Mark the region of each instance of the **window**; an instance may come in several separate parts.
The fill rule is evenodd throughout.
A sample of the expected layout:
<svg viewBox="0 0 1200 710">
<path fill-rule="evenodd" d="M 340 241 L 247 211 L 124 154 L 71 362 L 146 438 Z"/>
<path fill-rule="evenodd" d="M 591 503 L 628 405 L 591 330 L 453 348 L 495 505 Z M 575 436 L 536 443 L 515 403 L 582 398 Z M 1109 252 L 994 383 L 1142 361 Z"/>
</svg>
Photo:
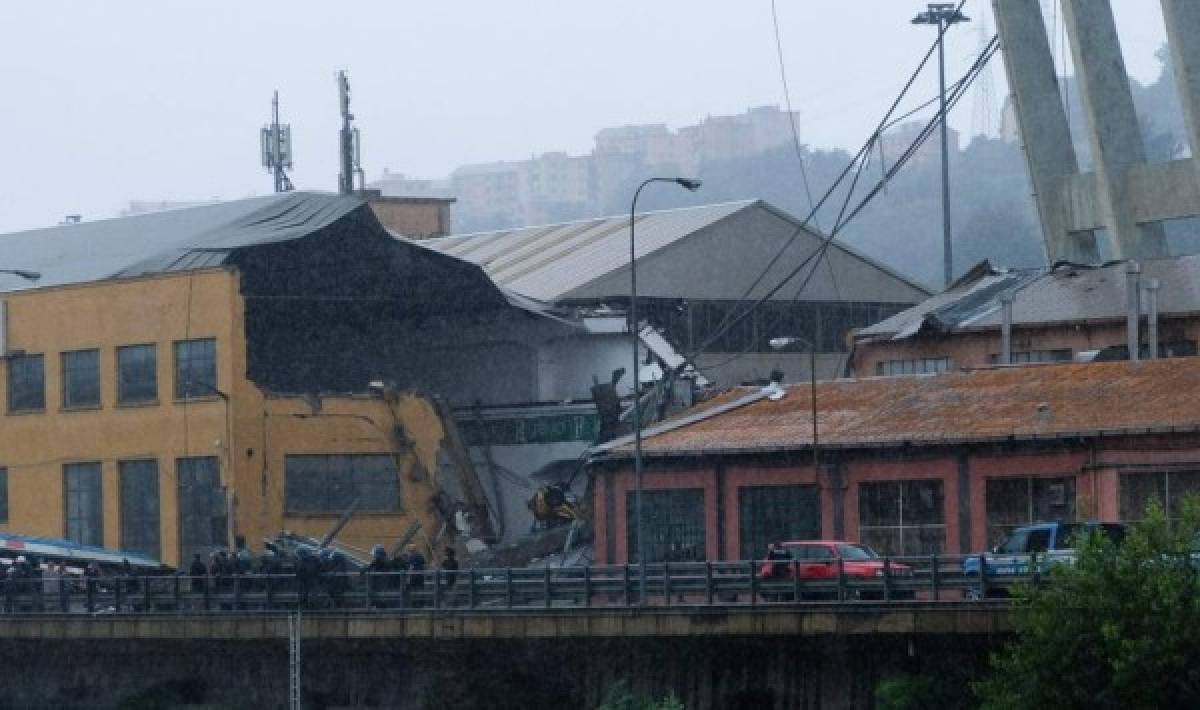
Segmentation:
<svg viewBox="0 0 1200 710">
<path fill-rule="evenodd" d="M 702 561 L 707 559 L 704 499 L 704 489 L 642 491 L 642 526 L 646 536 L 646 562 Z M 627 557 L 633 564 L 638 562 L 638 544 L 636 518 L 636 498 L 634 492 L 629 492 L 626 497 Z"/>
<path fill-rule="evenodd" d="M 62 404 L 64 408 L 81 407 L 95 407 L 100 405 L 99 351 L 94 349 L 62 353 Z"/>
<path fill-rule="evenodd" d="M 1069 349 L 1053 349 L 1047 350 L 1018 351 L 1010 353 L 1010 364 L 1025 364 L 1038 363 L 1071 361 L 1074 353 Z M 1000 364 L 1000 353 L 993 353 L 988 356 L 991 364 Z"/>
<path fill-rule="evenodd" d="M 884 361 L 877 363 L 877 374 L 883 376 L 942 373 L 948 371 L 951 365 L 949 357 L 940 357 L 936 358 L 924 358 Z"/>
<path fill-rule="evenodd" d="M 1170 522 L 1181 516 L 1182 502 L 1186 496 L 1200 494 L 1200 471 L 1181 471 L 1161 472 L 1125 473 L 1121 475 L 1119 483 L 1120 517 L 1123 522 L 1137 522 L 1144 518 L 1147 506 L 1155 498 L 1163 508 Z"/>
<path fill-rule="evenodd" d="M 288 455 L 285 459 L 285 494 L 287 511 L 297 513 L 343 513 L 357 498 L 359 511 L 380 512 L 395 512 L 400 510 L 399 474 L 393 456 L 386 454 L 360 454 L 356 455 Z"/>
<path fill-rule="evenodd" d="M 180 399 L 215 396 L 217 389 L 216 358 L 216 339 L 202 339 L 179 341 L 175 343 L 175 398 Z"/>
<path fill-rule="evenodd" d="M 0 467 L 0 523 L 7 523 L 9 518 L 8 505 L 8 473 L 7 468 Z"/>
<path fill-rule="evenodd" d="M 791 485 L 787 486 L 762 486 L 742 487 L 738 489 L 739 509 L 739 529 L 741 559 L 764 559 L 769 544 L 783 541 L 813 539 L 820 537 L 820 513 L 816 485 Z"/>
<path fill-rule="evenodd" d="M 193 555 L 199 554 L 204 558 L 215 549 L 226 547 L 228 542 L 227 519 L 227 508 L 220 480 L 218 461 L 216 457 L 191 457 L 176 459 L 176 470 L 178 481 L 178 500 L 180 524 L 180 565 L 189 564 Z"/>
<path fill-rule="evenodd" d="M 158 399 L 156 346 L 152 344 L 117 347 L 118 390 L 117 395 L 118 403 L 122 404 L 152 402 Z"/>
<path fill-rule="evenodd" d="M 11 356 L 8 360 L 8 406 L 10 412 L 31 411 L 43 410 L 45 406 L 44 383 L 44 370 L 43 355 L 21 355 Z"/>
<path fill-rule="evenodd" d="M 945 533 L 943 495 L 943 483 L 939 480 L 890 481 L 859 484 L 859 540 L 884 555 L 924 555 L 942 553 L 945 543 Z"/>
<path fill-rule="evenodd" d="M 119 462 L 120 548 L 142 553 L 155 559 L 160 557 L 159 476 L 157 460 L 136 460 Z"/>
<path fill-rule="evenodd" d="M 1038 522 L 1069 522 L 1075 520 L 1075 477 L 1038 478 L 1034 477 L 1008 477 L 987 479 L 985 489 L 985 501 L 988 541 L 989 547 L 1002 541 L 1017 527 Z"/>
<path fill-rule="evenodd" d="M 101 463 L 97 462 L 69 464 L 64 465 L 66 524 L 65 537 L 81 544 L 103 546 Z"/>
</svg>

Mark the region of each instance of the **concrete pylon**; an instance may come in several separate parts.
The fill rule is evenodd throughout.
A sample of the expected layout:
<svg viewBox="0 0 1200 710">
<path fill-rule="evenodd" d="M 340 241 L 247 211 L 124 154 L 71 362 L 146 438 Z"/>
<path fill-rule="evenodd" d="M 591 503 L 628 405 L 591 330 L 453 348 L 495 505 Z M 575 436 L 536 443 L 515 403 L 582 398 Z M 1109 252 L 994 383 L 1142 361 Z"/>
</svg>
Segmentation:
<svg viewBox="0 0 1200 710">
<path fill-rule="evenodd" d="M 1200 3 L 1193 0 L 1161 0 L 1173 70 L 1191 153 L 1193 158 L 1200 157 Z"/>
<path fill-rule="evenodd" d="M 1065 260 L 1081 263 L 1095 263 L 1101 261 L 1093 231 L 1069 233 L 1059 188 L 1064 179 L 1078 172 L 1078 166 L 1054 68 L 1054 63 L 1039 0 L 993 0 L 993 8 L 1024 150 L 1044 237 L 1044 248 L 1049 262 Z"/>
<path fill-rule="evenodd" d="M 1080 94 L 1086 117 L 1096 180 L 1096 197 L 1099 211 L 1108 232 L 1112 258 L 1151 258 L 1167 256 L 1165 234 L 1161 223 L 1152 222 L 1139 225 L 1135 219 L 1133 202 L 1128 184 L 1128 169 L 1145 163 L 1145 153 L 1110 3 L 1106 0 L 1062 0 L 1063 18 L 1069 35 Z"/>
</svg>

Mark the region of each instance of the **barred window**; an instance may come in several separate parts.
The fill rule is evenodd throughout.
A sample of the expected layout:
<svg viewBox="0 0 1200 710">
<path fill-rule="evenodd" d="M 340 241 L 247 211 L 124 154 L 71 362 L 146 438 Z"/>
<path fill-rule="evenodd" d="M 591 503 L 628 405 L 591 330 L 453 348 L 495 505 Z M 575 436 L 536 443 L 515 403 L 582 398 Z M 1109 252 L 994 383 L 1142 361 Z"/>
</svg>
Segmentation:
<svg viewBox="0 0 1200 710">
<path fill-rule="evenodd" d="M 178 487 L 181 565 L 190 561 L 193 555 L 198 554 L 205 558 L 211 551 L 228 546 L 228 516 L 226 499 L 221 486 L 219 465 L 217 457 L 190 457 L 176 459 Z"/>
<path fill-rule="evenodd" d="M 395 512 L 400 510 L 399 473 L 393 456 L 386 454 L 353 454 L 349 455 L 288 455 L 285 459 L 285 498 L 288 512 L 341 513 L 357 499 L 359 511 L 380 512 Z"/>
<path fill-rule="evenodd" d="M 1170 522 L 1176 520 L 1181 516 L 1183 500 L 1190 495 L 1200 495 L 1200 471 L 1161 471 L 1155 472 L 1122 473 L 1119 482 L 1120 517 L 1123 522 L 1134 523 L 1143 519 L 1148 505 L 1152 499 L 1156 499 L 1162 507 Z"/>
<path fill-rule="evenodd" d="M 859 540 L 884 555 L 917 555 L 938 554 L 944 551 L 945 531 L 943 484 L 941 480 L 912 480 L 865 483 L 859 484 Z"/>
<path fill-rule="evenodd" d="M 937 357 L 935 358 L 921 358 L 884 361 L 877 363 L 877 374 L 883 376 L 944 373 L 949 370 L 951 366 L 950 357 Z"/>
<path fill-rule="evenodd" d="M 157 460 L 119 461 L 119 492 L 121 533 L 120 548 L 141 553 L 156 559 L 160 557 L 159 478 Z"/>
<path fill-rule="evenodd" d="M 646 561 L 650 563 L 681 561 L 702 561 L 706 559 L 706 539 L 704 497 L 704 489 L 676 489 L 668 490 L 642 491 L 642 526 L 646 536 Z M 635 492 L 629 492 L 626 499 L 627 557 L 633 563 L 638 563 L 637 512 Z"/>
<path fill-rule="evenodd" d="M 739 507 L 739 530 L 741 559 L 764 559 L 768 544 L 784 541 L 812 539 L 819 538 L 821 525 L 818 494 L 816 485 L 777 485 L 773 486 L 746 486 L 738 489 Z"/>
<path fill-rule="evenodd" d="M 1005 539 L 1017 527 L 1037 522 L 1070 522 L 1075 520 L 1075 477 L 1069 476 L 1048 478 L 1030 477 L 1011 477 L 987 479 L 985 489 L 985 502 L 989 547 Z"/>
<path fill-rule="evenodd" d="M 158 398 L 157 383 L 157 368 L 156 345 L 152 344 L 122 346 L 117 348 L 118 392 L 117 397 L 119 403 L 132 403 L 153 402 Z"/>
<path fill-rule="evenodd" d="M 17 355 L 8 357 L 8 407 L 10 412 L 37 411 L 45 409 L 44 376 L 44 364 L 42 355 Z"/>
<path fill-rule="evenodd" d="M 216 340 L 211 338 L 180 341 L 175 343 L 175 398 L 181 399 L 211 397 L 217 393 L 216 351 Z"/>
<path fill-rule="evenodd" d="M 65 510 L 66 514 L 65 537 L 78 543 L 98 546 L 103 545 L 103 535 L 101 466 L 98 462 L 68 464 L 64 465 L 65 490 Z"/>
<path fill-rule="evenodd" d="M 67 352 L 61 353 L 62 373 L 62 404 L 64 408 L 98 406 L 101 400 L 99 364 L 99 351 L 94 349 Z"/>
</svg>

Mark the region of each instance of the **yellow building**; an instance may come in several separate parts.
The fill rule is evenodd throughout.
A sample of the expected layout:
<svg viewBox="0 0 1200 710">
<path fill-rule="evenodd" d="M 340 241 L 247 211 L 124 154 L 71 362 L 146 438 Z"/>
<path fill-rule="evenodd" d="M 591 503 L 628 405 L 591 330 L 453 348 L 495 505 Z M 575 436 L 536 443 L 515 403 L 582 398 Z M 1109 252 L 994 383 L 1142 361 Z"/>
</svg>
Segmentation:
<svg viewBox="0 0 1200 710">
<path fill-rule="evenodd" d="M 469 309 L 478 313 L 508 305 L 479 269 L 390 238 L 361 199 L 291 192 L 283 195 L 0 236 L 0 267 L 13 270 L 0 278 L 0 406 L 0 460 L 3 530 L 140 551 L 176 566 L 240 537 L 257 550 L 263 537 L 285 530 L 320 537 L 356 498 L 358 512 L 338 540 L 367 550 L 373 543 L 393 544 L 416 520 L 429 541 L 445 520 L 435 507 L 457 497 L 438 471 L 443 428 L 432 400 L 409 391 L 403 363 L 423 320 Z M 372 390 L 373 379 L 390 385 Z"/>
</svg>

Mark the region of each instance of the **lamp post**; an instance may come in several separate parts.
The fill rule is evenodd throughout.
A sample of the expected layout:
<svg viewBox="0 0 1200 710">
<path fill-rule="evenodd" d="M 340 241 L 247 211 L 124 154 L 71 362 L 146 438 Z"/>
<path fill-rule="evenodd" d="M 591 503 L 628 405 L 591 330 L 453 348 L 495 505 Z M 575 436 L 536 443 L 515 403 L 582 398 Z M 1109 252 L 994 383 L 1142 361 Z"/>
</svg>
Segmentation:
<svg viewBox="0 0 1200 710">
<path fill-rule="evenodd" d="M 30 281 L 36 281 L 41 278 L 41 274 L 38 272 L 20 269 L 0 269 L 0 273 L 14 275 Z"/>
<path fill-rule="evenodd" d="M 949 26 L 956 23 L 970 21 L 970 18 L 957 11 L 955 3 L 929 3 L 926 11 L 919 13 L 911 22 L 918 25 L 924 24 L 935 25 L 938 30 L 939 100 L 943 226 L 944 287 L 949 287 L 953 276 L 949 187 L 948 176 L 948 149 L 944 52 L 944 35 Z"/>
<path fill-rule="evenodd" d="M 641 430 L 639 329 L 637 313 L 637 293 L 635 239 L 636 205 L 641 192 L 648 185 L 655 182 L 674 183 L 690 191 L 696 191 L 702 184 L 700 180 L 680 177 L 653 177 L 643 181 L 635 191 L 631 205 L 629 226 L 630 232 L 630 260 L 631 296 L 629 314 L 629 327 L 632 347 L 633 363 L 632 371 L 634 448 L 635 506 L 635 525 L 639 571 L 639 604 L 645 604 L 646 594 L 645 553 L 646 546 L 643 532 L 642 479 L 642 451 Z"/>
<path fill-rule="evenodd" d="M 810 386 L 812 430 L 812 456 L 814 472 L 814 476 L 819 476 L 820 455 L 819 450 L 819 436 L 817 416 L 816 361 L 816 345 L 811 341 L 795 336 L 771 338 L 768 343 L 772 349 L 783 350 L 797 343 L 807 346 L 809 354 L 810 366 Z"/>
</svg>

